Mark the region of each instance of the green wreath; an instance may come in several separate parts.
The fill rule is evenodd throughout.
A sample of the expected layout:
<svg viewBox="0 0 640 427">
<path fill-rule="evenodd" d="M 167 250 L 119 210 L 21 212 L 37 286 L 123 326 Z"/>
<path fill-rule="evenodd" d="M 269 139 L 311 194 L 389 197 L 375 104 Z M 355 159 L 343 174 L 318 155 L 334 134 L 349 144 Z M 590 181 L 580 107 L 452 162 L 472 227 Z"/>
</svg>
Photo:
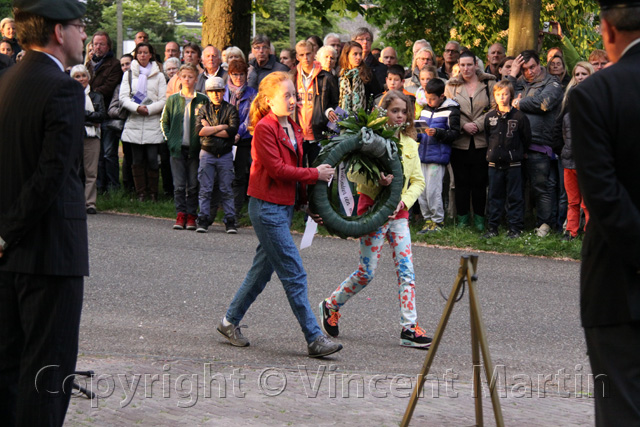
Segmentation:
<svg viewBox="0 0 640 427">
<path fill-rule="evenodd" d="M 367 123 L 366 127 L 357 124 L 358 117 L 338 123 L 347 130 L 341 135 L 327 141 L 313 165 L 328 164 L 335 167 L 344 161 L 347 165 L 347 171 L 354 173 L 362 173 L 370 181 L 377 182 L 381 171 L 394 176 L 391 185 L 383 187 L 375 200 L 375 204 L 363 215 L 350 217 L 339 213 L 341 202 L 335 199 L 335 191 L 323 180 L 310 187 L 310 210 L 322 217 L 325 228 L 332 234 L 342 237 L 360 237 L 376 230 L 388 221 L 388 217 L 394 212 L 401 199 L 401 195 L 404 182 L 401 155 L 391 135 L 395 134 L 395 128 L 385 129 L 386 117 L 381 118 L 368 116 L 360 112 L 359 123 Z"/>
</svg>

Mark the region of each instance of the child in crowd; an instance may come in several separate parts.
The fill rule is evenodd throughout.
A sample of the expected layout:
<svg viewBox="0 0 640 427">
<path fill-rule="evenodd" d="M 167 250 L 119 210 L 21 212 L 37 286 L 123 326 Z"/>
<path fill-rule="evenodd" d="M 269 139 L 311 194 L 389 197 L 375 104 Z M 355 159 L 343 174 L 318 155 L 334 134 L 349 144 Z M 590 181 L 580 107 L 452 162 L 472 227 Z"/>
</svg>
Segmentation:
<svg viewBox="0 0 640 427">
<path fill-rule="evenodd" d="M 426 187 L 418 199 L 423 218 L 425 223 L 422 229 L 418 234 L 422 234 L 440 231 L 444 224 L 444 207 L 442 197 L 442 188 L 446 167 L 450 159 L 452 142 L 460 136 L 460 111 L 458 103 L 444 96 L 445 83 L 440 78 L 432 78 L 426 85 L 426 104 L 420 115 L 420 120 L 425 121 L 428 129 L 418 135 L 419 149 L 419 155 L 421 163 L 421 169 L 426 182 Z"/>
<path fill-rule="evenodd" d="M 224 214 L 224 220 L 227 234 L 236 234 L 234 195 L 233 196 L 232 184 L 234 177 L 233 155 L 232 151 L 236 135 L 240 125 L 238 110 L 234 106 L 223 100 L 225 85 L 223 79 L 219 77 L 210 77 L 205 84 L 205 89 L 210 102 L 202 107 L 199 112 L 196 123 L 196 131 L 200 137 L 201 148 L 198 172 L 198 180 L 200 185 L 199 196 L 199 212 L 196 231 L 203 234 L 208 232 L 211 198 L 215 182 L 217 181 L 220 189 Z"/>
<path fill-rule="evenodd" d="M 251 167 L 248 193 L 251 197 L 249 203 L 249 215 L 259 242 L 252 266 L 233 299 L 224 318 L 218 324 L 217 331 L 230 341 L 232 345 L 240 347 L 248 346 L 249 342 L 242 334 L 239 324 L 249 308 L 263 290 L 275 271 L 283 286 L 290 305 L 301 327 L 308 345 L 308 356 L 313 357 L 323 357 L 341 350 L 343 345 L 334 343 L 323 334 L 308 301 L 307 290 L 307 276 L 299 253 L 293 240 L 290 230 L 298 187 L 301 204 L 305 202 L 304 184 L 314 184 L 319 180 L 330 181 L 335 169 L 325 163 L 315 168 L 297 167 L 302 156 L 303 135 L 301 129 L 291 118 L 296 106 L 296 91 L 293 83 L 286 72 L 273 72 L 264 78 L 259 85 L 259 92 L 252 103 L 250 113 L 253 136 L 252 153 L 253 163 Z"/>
<path fill-rule="evenodd" d="M 522 162 L 524 154 L 531 143 L 531 131 L 529 121 L 525 114 L 511 107 L 514 96 L 514 87 L 506 80 L 501 80 L 495 84 L 493 91 L 496 107 L 485 116 L 484 128 L 488 147 L 487 153 L 489 186 L 488 197 L 488 229 L 482 238 L 491 238 L 498 235 L 498 229 L 506 201 L 508 229 L 507 238 L 518 238 L 522 232 L 524 224 L 524 204 L 522 186 Z"/>
<path fill-rule="evenodd" d="M 420 70 L 419 74 L 420 86 L 417 90 L 415 95 L 416 99 L 416 113 L 415 117 L 418 118 L 420 115 L 423 108 L 427 105 L 426 92 L 426 86 L 428 82 L 432 79 L 438 78 L 437 69 L 434 65 L 427 65 Z"/>
<path fill-rule="evenodd" d="M 161 119 L 161 127 L 171 155 L 170 162 L 174 187 L 174 201 L 177 214 L 177 218 L 173 228 L 177 230 L 195 230 L 198 204 L 198 181 L 197 176 L 199 163 L 200 139 L 196 129 L 196 122 L 200 108 L 209 103 L 208 98 L 203 94 L 195 92 L 195 86 L 198 76 L 198 71 L 192 64 L 186 63 L 180 67 L 178 73 L 182 88 L 180 92 L 170 96 L 164 108 Z"/>
<path fill-rule="evenodd" d="M 412 258 L 411 237 L 408 221 L 410 208 L 424 189 L 424 182 L 417 153 L 418 147 L 415 138 L 413 103 L 402 92 L 393 90 L 387 93 L 383 99 L 380 107 L 387 110 L 388 124 L 392 126 L 405 125 L 405 129 L 397 135 L 402 151 L 402 159 L 404 174 L 404 185 L 400 202 L 388 221 L 377 230 L 370 234 L 360 238 L 360 260 L 358 268 L 326 299 L 319 304 L 322 329 L 329 335 L 335 337 L 339 334 L 338 321 L 340 317 L 339 309 L 353 296 L 363 289 L 373 280 L 385 237 L 391 247 L 398 277 L 400 309 L 402 330 L 400 336 L 402 346 L 428 348 L 432 341 L 418 325 L 415 303 L 415 277 Z M 379 182 L 359 182 L 358 174 L 351 174 L 349 178 L 357 182 L 360 195 L 357 208 L 357 215 L 363 215 L 373 203 L 382 186 L 390 185 L 393 179 L 403 178 L 381 174 Z"/>
<path fill-rule="evenodd" d="M 404 79 L 405 71 L 403 67 L 397 64 L 389 66 L 387 70 L 386 83 L 387 90 L 375 99 L 374 103 L 379 106 L 384 96 L 388 91 L 395 90 L 403 92 L 407 96 L 412 100 L 412 103 L 415 103 L 415 96 L 411 93 L 404 89 Z"/>
</svg>

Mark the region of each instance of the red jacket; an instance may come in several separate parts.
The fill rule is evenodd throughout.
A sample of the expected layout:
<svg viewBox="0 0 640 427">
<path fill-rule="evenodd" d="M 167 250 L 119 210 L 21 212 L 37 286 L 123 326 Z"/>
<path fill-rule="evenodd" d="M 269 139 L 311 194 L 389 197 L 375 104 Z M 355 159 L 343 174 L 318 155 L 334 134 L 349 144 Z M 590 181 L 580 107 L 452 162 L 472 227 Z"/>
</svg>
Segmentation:
<svg viewBox="0 0 640 427">
<path fill-rule="evenodd" d="M 296 190 L 297 182 L 304 184 L 312 184 L 316 182 L 319 174 L 317 168 L 300 168 L 303 152 L 303 136 L 301 128 L 289 117 L 289 122 L 294 130 L 297 143 L 297 150 L 294 149 L 283 128 L 279 123 L 276 116 L 271 112 L 261 119 L 255 127 L 251 150 L 253 162 L 251 166 L 248 192 L 250 196 L 269 202 L 282 205 L 296 205 Z M 306 194 L 302 186 L 299 196 L 299 202 L 305 202 Z"/>
</svg>

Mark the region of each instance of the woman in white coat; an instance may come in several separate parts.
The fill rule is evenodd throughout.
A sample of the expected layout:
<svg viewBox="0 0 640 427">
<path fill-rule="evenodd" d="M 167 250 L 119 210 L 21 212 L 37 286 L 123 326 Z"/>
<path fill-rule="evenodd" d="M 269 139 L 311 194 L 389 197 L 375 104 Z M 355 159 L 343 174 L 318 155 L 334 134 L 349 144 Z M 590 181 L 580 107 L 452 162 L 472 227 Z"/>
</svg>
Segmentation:
<svg viewBox="0 0 640 427">
<path fill-rule="evenodd" d="M 166 100 L 166 80 L 157 62 L 152 59 L 156 57 L 153 47 L 147 43 L 139 43 L 134 50 L 134 59 L 131 64 L 131 73 L 124 73 L 119 95 L 120 101 L 124 108 L 130 112 L 125 124 L 121 139 L 131 144 L 132 150 L 132 173 L 137 196 L 139 201 L 144 201 L 148 191 L 151 201 L 156 201 L 158 192 L 158 149 L 163 140 L 163 136 L 160 125 L 160 119 Z M 128 82 L 131 77 L 131 86 Z"/>
</svg>

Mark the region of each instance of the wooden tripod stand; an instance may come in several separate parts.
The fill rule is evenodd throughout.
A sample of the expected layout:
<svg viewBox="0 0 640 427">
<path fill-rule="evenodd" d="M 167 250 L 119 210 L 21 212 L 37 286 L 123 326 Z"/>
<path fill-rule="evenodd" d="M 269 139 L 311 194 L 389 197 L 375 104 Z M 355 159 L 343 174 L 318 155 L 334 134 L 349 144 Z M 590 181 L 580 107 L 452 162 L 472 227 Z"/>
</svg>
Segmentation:
<svg viewBox="0 0 640 427">
<path fill-rule="evenodd" d="M 422 369 L 400 426 L 407 427 L 412 417 L 420 391 L 423 387 L 454 305 L 457 301 L 456 298 L 463 289 L 466 281 L 469 289 L 471 335 L 473 371 L 473 379 L 475 403 L 476 426 L 483 426 L 482 395 L 482 387 L 479 370 L 474 367 L 480 366 L 480 349 L 483 357 L 485 373 L 489 387 L 497 427 L 504 427 L 501 408 L 496 388 L 497 381 L 491 381 L 491 375 L 493 367 L 486 338 L 485 329 L 482 322 L 481 311 L 475 287 L 477 279 L 476 272 L 478 255 L 466 255 L 461 257 L 461 261 L 457 276 L 427 355 Z"/>
</svg>

